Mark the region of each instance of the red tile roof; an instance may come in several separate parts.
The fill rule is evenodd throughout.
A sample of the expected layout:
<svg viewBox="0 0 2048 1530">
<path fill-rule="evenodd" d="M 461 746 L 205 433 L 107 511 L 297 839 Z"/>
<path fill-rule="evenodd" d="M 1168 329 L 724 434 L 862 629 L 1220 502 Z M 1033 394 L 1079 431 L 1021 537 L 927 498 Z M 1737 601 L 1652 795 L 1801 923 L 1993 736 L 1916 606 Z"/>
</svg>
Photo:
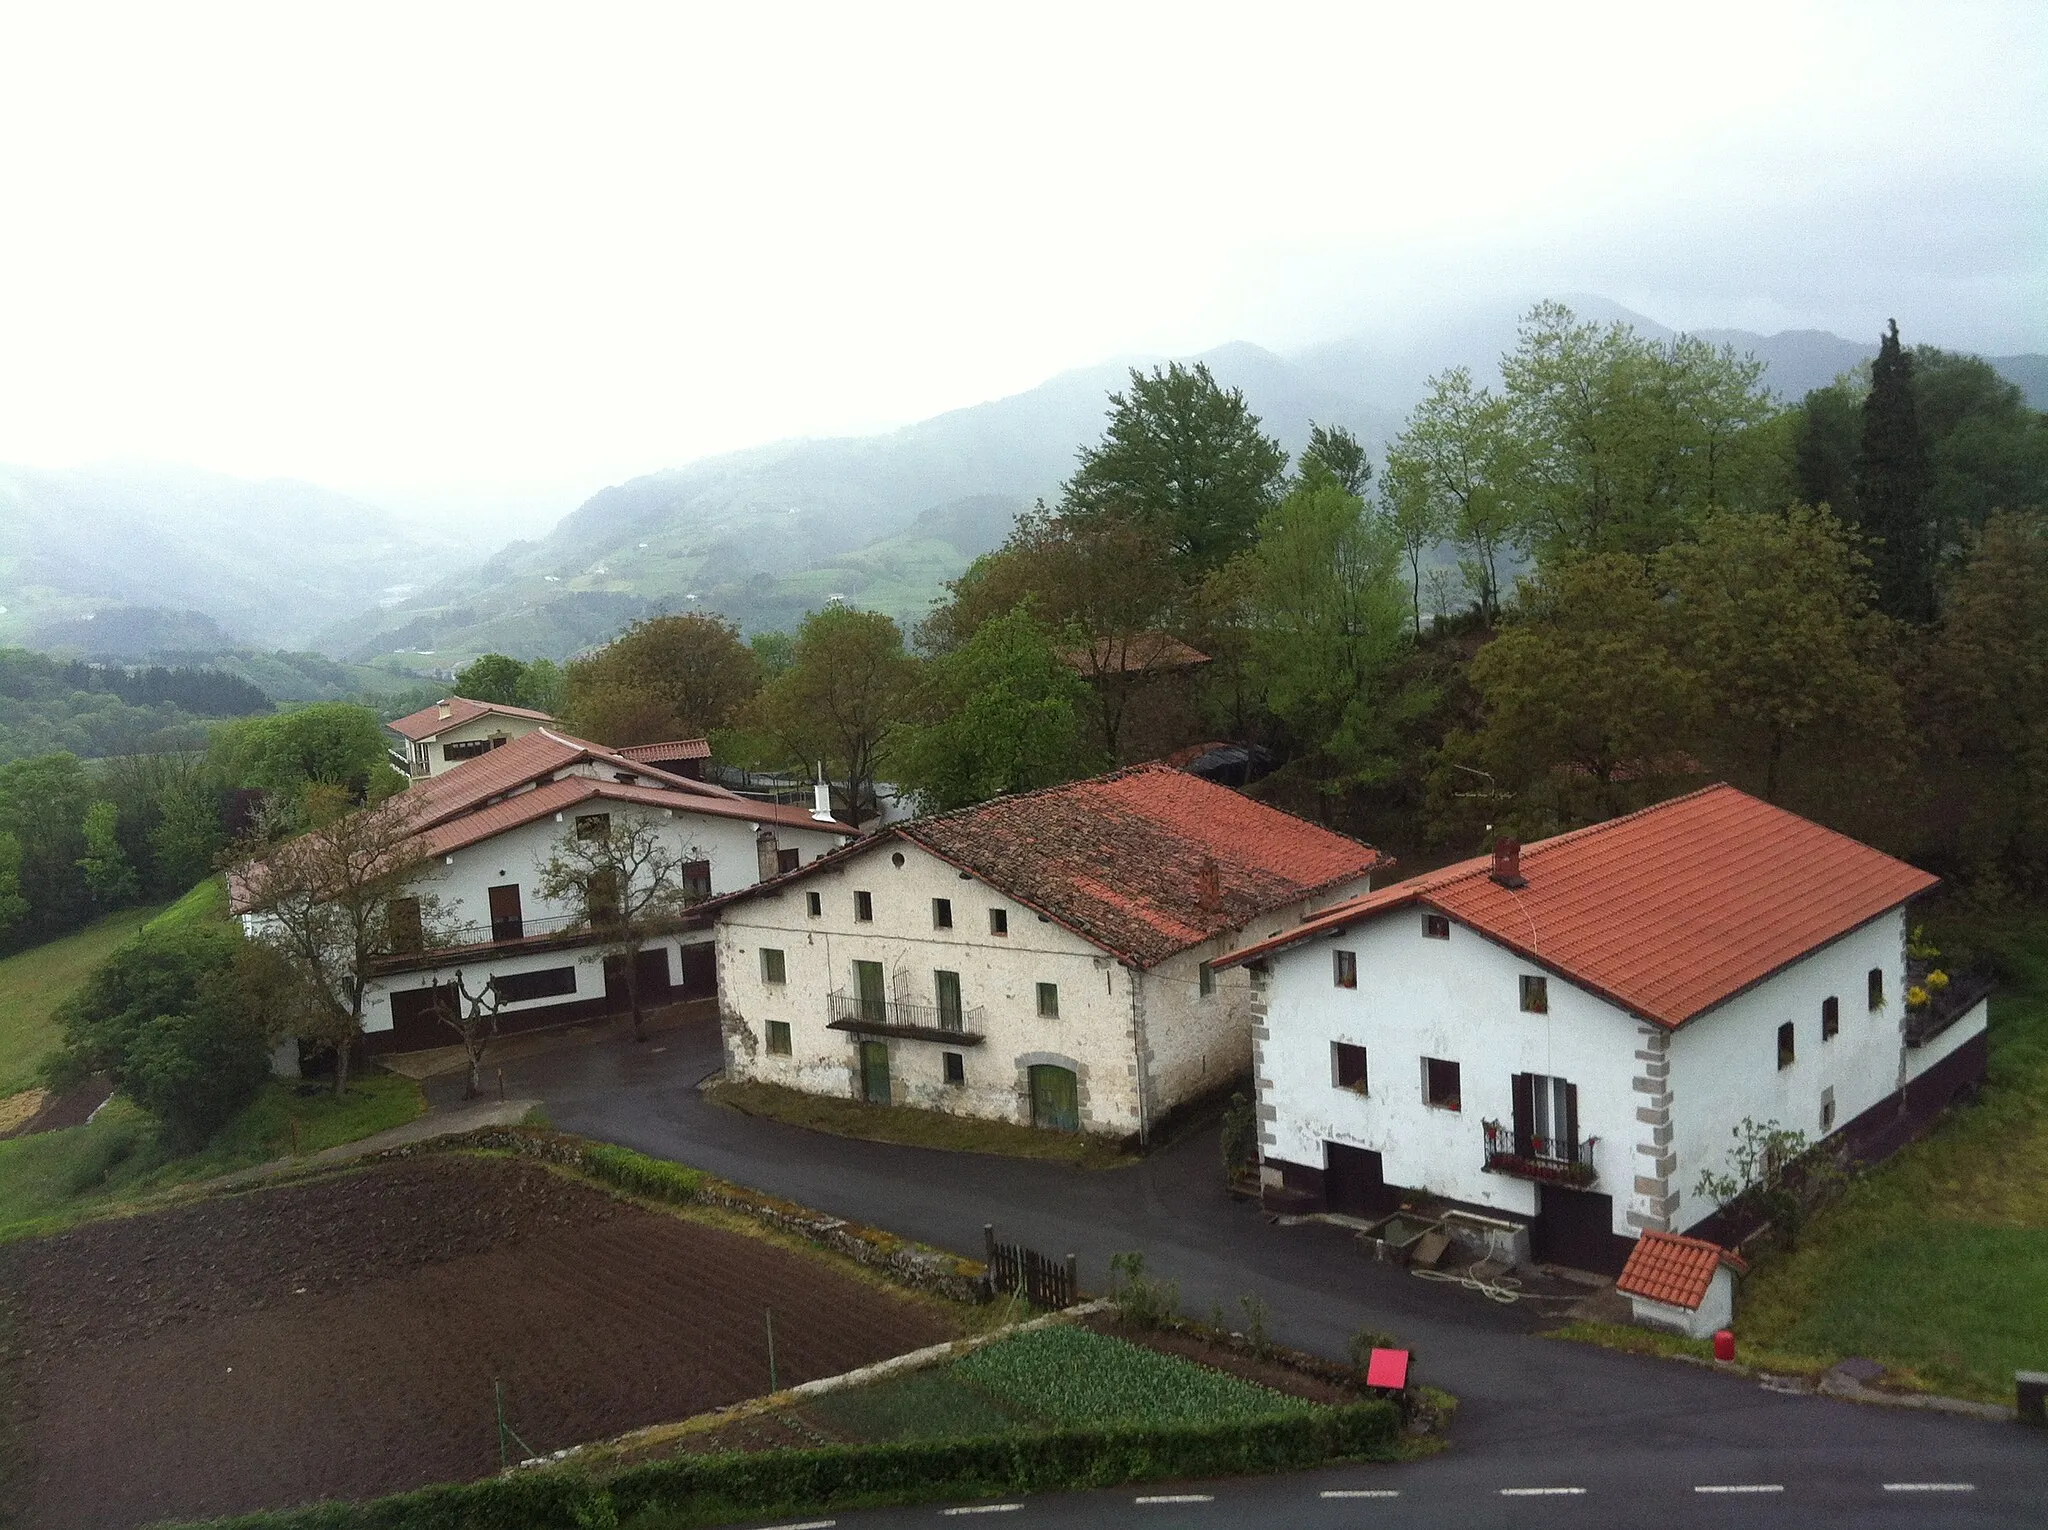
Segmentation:
<svg viewBox="0 0 2048 1530">
<path fill-rule="evenodd" d="M 774 889 L 900 838 L 919 845 L 1136 967 L 1147 968 L 1265 914 L 1358 878 L 1392 861 L 1374 848 L 1165 765 L 1155 763 L 897 825 L 763 885 Z"/>
<path fill-rule="evenodd" d="M 1231 965 L 1253 960 L 1395 910 L 1417 905 L 1443 913 L 1641 1017 L 1674 1028 L 1764 979 L 1788 964 L 1937 885 L 1937 877 L 1726 785 L 1716 785 L 1639 812 L 1522 847 L 1519 867 L 1526 886 L 1510 890 L 1491 879 L 1491 857 L 1480 857 L 1389 886 L 1325 911 L 1296 928 L 1230 955 Z"/>
<path fill-rule="evenodd" d="M 619 747 L 615 752 L 626 758 L 638 761 L 653 761 L 710 758 L 711 748 L 708 739 L 699 738 Z"/>
<path fill-rule="evenodd" d="M 1116 673 L 1139 674 L 1193 667 L 1212 662 L 1209 656 L 1165 632 L 1140 632 L 1120 643 L 1115 637 L 1099 639 L 1089 647 L 1061 651 L 1060 657 L 1065 664 L 1085 675 L 1094 676 Z"/>
<path fill-rule="evenodd" d="M 595 797 L 669 808 L 677 812 L 735 819 L 761 824 L 852 834 L 846 825 L 815 820 L 806 809 L 747 799 L 721 786 L 676 776 L 593 743 L 543 727 L 442 774 L 416 782 L 389 801 L 414 816 L 429 853 L 442 855 Z M 594 766 L 631 782 L 571 773 L 555 779 L 557 773 L 577 765 Z"/>
<path fill-rule="evenodd" d="M 1616 1282 L 1617 1291 L 1696 1311 L 1706 1299 L 1714 1273 L 1724 1262 L 1740 1274 L 1748 1268 L 1738 1256 L 1706 1240 L 1652 1230 L 1643 1232 Z"/>
<path fill-rule="evenodd" d="M 554 720 L 551 714 L 538 710 L 497 703 L 481 702 L 457 696 L 445 698 L 440 702 L 387 724 L 390 728 L 410 740 L 423 740 L 487 714 L 500 714 L 548 723 Z M 444 717 L 439 714 L 442 706 L 449 708 L 449 715 Z"/>
</svg>

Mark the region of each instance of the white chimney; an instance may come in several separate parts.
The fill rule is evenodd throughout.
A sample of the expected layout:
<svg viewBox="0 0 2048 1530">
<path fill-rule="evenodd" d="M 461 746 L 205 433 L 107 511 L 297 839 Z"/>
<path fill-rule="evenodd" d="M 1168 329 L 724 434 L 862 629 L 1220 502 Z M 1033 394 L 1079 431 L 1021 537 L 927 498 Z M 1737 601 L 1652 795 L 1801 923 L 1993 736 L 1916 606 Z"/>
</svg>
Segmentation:
<svg viewBox="0 0 2048 1530">
<path fill-rule="evenodd" d="M 452 708 L 447 700 L 443 699 L 437 703 L 437 715 L 440 720 L 447 720 L 452 714 Z"/>
<path fill-rule="evenodd" d="M 814 803 L 810 814 L 817 821 L 833 821 L 830 787 L 825 778 L 822 762 L 820 762 L 817 771 L 817 777 L 814 787 Z"/>
</svg>

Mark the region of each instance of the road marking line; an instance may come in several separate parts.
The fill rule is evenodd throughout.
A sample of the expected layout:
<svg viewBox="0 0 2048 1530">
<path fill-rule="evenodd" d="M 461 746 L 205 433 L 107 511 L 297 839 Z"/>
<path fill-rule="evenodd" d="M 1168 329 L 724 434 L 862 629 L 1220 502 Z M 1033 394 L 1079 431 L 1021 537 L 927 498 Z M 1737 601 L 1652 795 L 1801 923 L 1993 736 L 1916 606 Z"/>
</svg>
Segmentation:
<svg viewBox="0 0 2048 1530">
<path fill-rule="evenodd" d="M 1214 1502 L 1214 1495 L 1198 1494 L 1179 1494 L 1175 1495 L 1159 1495 L 1139 1496 L 1134 1499 L 1135 1503 L 1141 1505 L 1164 1505 Z"/>
<path fill-rule="evenodd" d="M 831 1530 L 836 1524 L 836 1520 L 826 1519 L 772 1527 L 768 1530 Z"/>
<path fill-rule="evenodd" d="M 1006 1512 L 1019 1510 L 1024 1506 L 1019 1502 L 1000 1503 L 947 1508 L 940 1511 L 942 1515 L 951 1516 L 998 1512 Z"/>
<path fill-rule="evenodd" d="M 1400 1496 L 1399 1490 L 1373 1489 L 1363 1490 L 1323 1490 L 1319 1496 L 1324 1499 L 1381 1499 L 1396 1498 Z"/>
<path fill-rule="evenodd" d="M 1722 1484 L 1720 1485 L 1694 1485 L 1693 1492 L 1704 1494 L 1759 1494 L 1778 1493 L 1784 1491 L 1783 1486 L 1779 1484 Z"/>
<path fill-rule="evenodd" d="M 1500 1496 L 1571 1496 L 1584 1495 L 1587 1489 L 1576 1486 L 1563 1487 L 1522 1487 L 1504 1488 L 1499 1490 Z"/>
<path fill-rule="evenodd" d="M 1975 1490 L 1975 1484 L 1969 1483 L 1925 1482 L 1921 1483 L 1883 1483 L 1883 1490 L 1889 1492 L 1969 1492 Z"/>
</svg>

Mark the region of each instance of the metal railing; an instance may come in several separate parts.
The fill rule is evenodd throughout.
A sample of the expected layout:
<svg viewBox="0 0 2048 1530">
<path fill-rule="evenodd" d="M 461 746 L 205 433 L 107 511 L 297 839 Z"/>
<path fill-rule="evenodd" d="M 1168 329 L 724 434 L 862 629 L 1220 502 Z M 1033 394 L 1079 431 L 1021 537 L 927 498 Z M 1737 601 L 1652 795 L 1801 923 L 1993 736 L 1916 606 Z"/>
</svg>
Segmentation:
<svg viewBox="0 0 2048 1530">
<path fill-rule="evenodd" d="M 1530 1134 L 1520 1134 L 1496 1121 L 1483 1122 L 1486 1151 L 1486 1170 L 1523 1178 L 1579 1187 L 1591 1185 L 1597 1177 L 1592 1154 L 1598 1138 L 1589 1138 L 1582 1142 Z"/>
<path fill-rule="evenodd" d="M 881 1032 L 940 1033 L 965 1038 L 978 1032 L 984 1012 L 981 1007 L 963 1008 L 907 1003 L 872 998 L 840 991 L 828 995 L 829 1024 L 836 1029 L 874 1029 Z"/>
</svg>

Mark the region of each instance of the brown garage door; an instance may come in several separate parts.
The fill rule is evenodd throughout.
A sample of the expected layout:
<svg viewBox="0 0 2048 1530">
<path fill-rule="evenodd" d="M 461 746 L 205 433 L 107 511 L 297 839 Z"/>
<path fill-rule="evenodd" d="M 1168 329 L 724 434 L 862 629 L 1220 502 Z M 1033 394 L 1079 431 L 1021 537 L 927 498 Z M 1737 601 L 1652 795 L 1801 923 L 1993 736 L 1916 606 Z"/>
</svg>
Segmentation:
<svg viewBox="0 0 2048 1530">
<path fill-rule="evenodd" d="M 1327 1210 L 1336 1213 L 1372 1219 L 1390 1214 L 1399 1207 L 1399 1192 L 1385 1183 L 1381 1156 L 1378 1152 L 1326 1141 L 1325 1191 Z"/>
<path fill-rule="evenodd" d="M 441 1016 L 453 1017 L 458 1013 L 452 985 L 426 987 L 393 993 L 390 999 L 394 1027 L 387 1033 L 366 1033 L 366 1049 L 376 1052 L 401 1052 L 456 1045 L 460 1040 L 459 1034 L 445 1023 Z"/>
<path fill-rule="evenodd" d="M 677 996 L 685 999 L 716 998 L 716 970 L 715 947 L 712 941 L 681 946 L 679 950 L 680 988 Z"/>
<path fill-rule="evenodd" d="M 1634 1244 L 1632 1240 L 1613 1233 L 1613 1198 L 1606 1194 L 1545 1184 L 1540 1187 L 1540 1210 L 1532 1231 L 1533 1253 L 1538 1260 L 1604 1274 L 1618 1274 Z"/>
</svg>

